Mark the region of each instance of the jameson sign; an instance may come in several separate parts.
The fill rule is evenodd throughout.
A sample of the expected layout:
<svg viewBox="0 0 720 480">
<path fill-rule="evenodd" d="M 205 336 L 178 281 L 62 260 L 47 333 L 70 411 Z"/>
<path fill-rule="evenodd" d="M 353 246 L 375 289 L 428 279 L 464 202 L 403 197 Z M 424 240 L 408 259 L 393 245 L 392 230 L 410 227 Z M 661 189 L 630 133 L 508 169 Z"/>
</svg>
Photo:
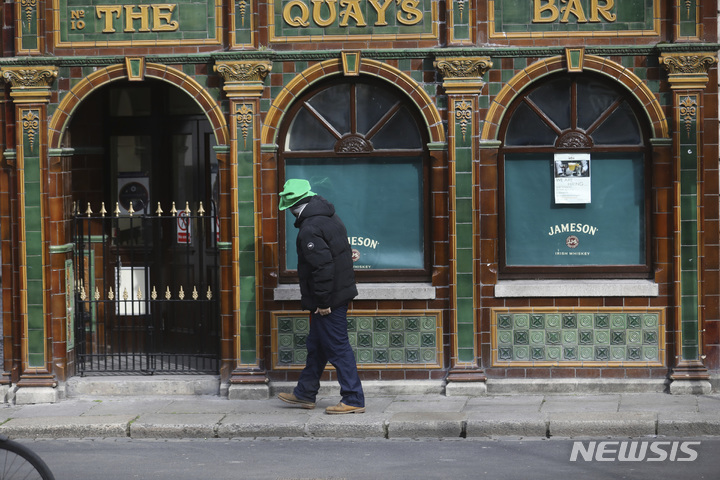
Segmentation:
<svg viewBox="0 0 720 480">
<path fill-rule="evenodd" d="M 375 39 L 392 38 L 437 38 L 437 0 L 275 0 L 271 24 L 272 41 L 320 41 L 363 36 Z"/>
<path fill-rule="evenodd" d="M 221 10 L 221 0 L 208 0 L 192 2 L 188 0 L 170 3 L 128 2 L 105 0 L 54 0 L 55 8 L 53 13 L 60 28 L 56 41 L 56 46 L 76 47 L 81 46 L 103 46 L 121 43 L 127 45 L 196 44 L 212 44 L 220 42 Z"/>
<path fill-rule="evenodd" d="M 634 1 L 612 0 L 492 0 L 488 2 L 490 32 L 490 36 L 496 38 L 591 36 L 633 36 L 653 34 L 659 35 L 659 0 L 638 0 Z"/>
</svg>

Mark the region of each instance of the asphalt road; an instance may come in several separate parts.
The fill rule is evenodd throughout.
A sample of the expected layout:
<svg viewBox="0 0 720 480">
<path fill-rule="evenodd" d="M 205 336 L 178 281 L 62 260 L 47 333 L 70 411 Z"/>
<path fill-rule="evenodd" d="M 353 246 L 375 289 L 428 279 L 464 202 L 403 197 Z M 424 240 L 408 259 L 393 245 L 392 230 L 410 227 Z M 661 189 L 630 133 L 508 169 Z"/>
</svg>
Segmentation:
<svg viewBox="0 0 720 480">
<path fill-rule="evenodd" d="M 174 440 L 98 439 L 19 440 L 41 456 L 51 468 L 57 480 L 120 480 L 137 479 L 150 480 L 249 479 L 256 480 L 461 479 L 501 478 L 507 480 L 582 478 L 586 480 L 678 478 L 687 479 L 717 479 L 720 471 L 720 438 L 708 437 L 692 439 L 647 438 L 637 439 L 588 439 L 575 441 L 570 439 L 523 440 L 517 439 L 464 439 L 442 440 L 429 439 L 367 440 L 302 439 Z"/>
</svg>

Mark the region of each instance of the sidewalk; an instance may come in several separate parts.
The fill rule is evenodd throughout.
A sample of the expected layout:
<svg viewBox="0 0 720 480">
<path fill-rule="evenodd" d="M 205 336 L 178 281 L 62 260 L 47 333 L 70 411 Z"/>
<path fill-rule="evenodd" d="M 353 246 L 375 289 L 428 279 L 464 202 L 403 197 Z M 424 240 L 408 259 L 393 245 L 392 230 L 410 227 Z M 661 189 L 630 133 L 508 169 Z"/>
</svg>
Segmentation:
<svg viewBox="0 0 720 480">
<path fill-rule="evenodd" d="M 0 406 L 0 432 L 13 438 L 76 438 L 97 437 L 168 438 L 300 437 L 369 438 L 412 438 L 425 437 L 442 438 L 507 436 L 530 438 L 563 437 L 641 437 L 646 436 L 691 437 L 720 434 L 720 395 L 688 395 L 676 396 L 660 393 L 582 395 L 551 394 L 467 396 L 417 395 L 373 396 L 367 398 L 365 414 L 327 415 L 323 409 L 338 402 L 338 396 L 318 398 L 316 410 L 295 409 L 275 398 L 264 400 L 231 400 L 212 395 L 189 396 L 177 395 L 121 397 L 117 396 L 84 396 L 68 398 L 53 404 Z"/>
</svg>

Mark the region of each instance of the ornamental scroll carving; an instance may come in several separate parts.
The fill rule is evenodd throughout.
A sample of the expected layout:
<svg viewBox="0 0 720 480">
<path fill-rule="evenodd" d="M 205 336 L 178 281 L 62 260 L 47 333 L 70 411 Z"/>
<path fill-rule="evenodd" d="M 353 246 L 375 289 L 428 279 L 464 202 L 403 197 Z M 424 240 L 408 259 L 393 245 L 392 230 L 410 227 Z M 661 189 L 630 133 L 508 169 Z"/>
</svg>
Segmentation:
<svg viewBox="0 0 720 480">
<path fill-rule="evenodd" d="M 265 61 L 247 61 L 243 62 L 226 62 L 218 64 L 213 69 L 221 76 L 222 76 L 225 82 L 262 82 L 265 78 L 272 68 L 272 63 Z"/>
<path fill-rule="evenodd" d="M 451 79 L 480 79 L 493 65 L 489 57 L 476 57 L 472 58 L 458 57 L 450 57 L 448 58 L 440 58 L 435 63 L 436 68 L 438 69 L 446 80 Z"/>
<path fill-rule="evenodd" d="M 671 75 L 681 75 L 686 74 L 699 75 L 697 74 L 707 75 L 710 68 L 718 62 L 718 57 L 712 54 L 701 53 L 699 54 L 669 54 L 661 57 L 661 62 Z"/>
<path fill-rule="evenodd" d="M 47 67 L 36 68 L 18 67 L 9 67 L 2 70 L 2 78 L 7 82 L 11 84 L 13 88 L 48 87 L 52 84 L 58 74 L 57 70 Z"/>
</svg>

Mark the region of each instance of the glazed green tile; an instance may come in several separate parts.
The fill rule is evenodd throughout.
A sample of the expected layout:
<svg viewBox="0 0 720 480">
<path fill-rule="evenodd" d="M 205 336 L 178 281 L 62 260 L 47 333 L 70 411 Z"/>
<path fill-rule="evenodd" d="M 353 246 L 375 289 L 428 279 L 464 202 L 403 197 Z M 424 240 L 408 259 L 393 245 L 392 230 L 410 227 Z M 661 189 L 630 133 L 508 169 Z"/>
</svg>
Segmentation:
<svg viewBox="0 0 720 480">
<path fill-rule="evenodd" d="M 473 250 L 470 248 L 459 248 L 456 250 L 457 260 L 457 271 L 460 273 L 465 273 L 472 274 L 473 258 Z M 471 277 L 469 281 L 472 281 Z"/>
</svg>

